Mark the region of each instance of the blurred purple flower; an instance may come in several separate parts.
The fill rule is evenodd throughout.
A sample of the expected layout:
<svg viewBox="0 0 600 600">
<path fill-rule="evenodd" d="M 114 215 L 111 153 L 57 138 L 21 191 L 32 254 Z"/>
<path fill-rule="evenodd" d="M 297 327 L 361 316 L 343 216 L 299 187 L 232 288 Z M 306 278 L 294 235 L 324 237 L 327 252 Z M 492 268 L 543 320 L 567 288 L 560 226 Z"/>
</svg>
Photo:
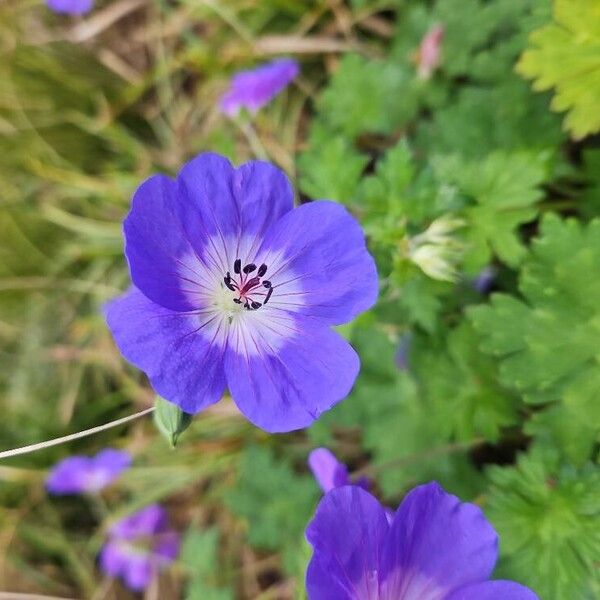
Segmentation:
<svg viewBox="0 0 600 600">
<path fill-rule="evenodd" d="M 310 453 L 308 460 L 309 466 L 317 482 L 325 494 L 334 488 L 352 484 L 346 465 L 337 460 L 334 454 L 326 448 L 317 448 Z M 367 490 L 371 488 L 367 478 L 362 477 L 354 484 Z"/>
<path fill-rule="evenodd" d="M 473 288 L 480 294 L 486 294 L 491 288 L 494 282 L 497 275 L 496 269 L 491 265 L 489 265 L 482 269 L 478 275 L 473 279 L 472 284 Z"/>
<path fill-rule="evenodd" d="M 244 107 L 253 114 L 268 103 L 294 79 L 299 75 L 299 65 L 295 60 L 283 58 L 262 65 L 255 69 L 239 72 L 232 78 L 229 89 L 220 99 L 219 106 L 222 112 L 231 117 L 236 115 Z"/>
<path fill-rule="evenodd" d="M 319 503 L 314 518 L 307 528 L 306 536 L 314 551 L 306 575 L 308 600 L 537 600 L 537 596 L 529 589 L 511 581 L 488 581 L 497 560 L 497 534 L 476 505 L 461 502 L 458 498 L 445 492 L 436 482 L 416 487 L 405 497 L 391 522 L 387 520 L 384 509 L 372 495 L 354 485 L 333 489 Z"/>
<path fill-rule="evenodd" d="M 177 533 L 169 528 L 167 513 L 163 507 L 153 504 L 119 521 L 109 530 L 108 539 L 100 552 L 100 568 L 111 577 L 120 577 L 131 590 L 138 591 L 144 590 L 161 569 L 173 562 L 179 554 L 180 540 Z"/>
<path fill-rule="evenodd" d="M 175 181 L 163 175 L 153 176 L 138 188 L 124 226 L 127 259 L 135 288 L 107 306 L 107 322 L 124 357 L 147 373 L 156 392 L 191 415 L 220 400 L 226 385 L 239 408 L 252 423 L 270 432 L 290 431 L 308 426 L 324 412 L 347 396 L 358 374 L 360 360 L 350 345 L 329 327 L 345 323 L 374 304 L 379 289 L 375 263 L 366 248 L 364 235 L 358 223 L 341 205 L 326 201 L 311 202 L 293 210 L 293 191 L 284 173 L 266 162 L 250 162 L 236 169 L 225 158 L 207 152 L 186 163 Z"/>
<path fill-rule="evenodd" d="M 94 0 L 46 0 L 48 7 L 55 12 L 74 15 L 82 15 L 88 12 L 93 8 Z"/>
<path fill-rule="evenodd" d="M 48 476 L 46 483 L 47 490 L 53 495 L 62 495 L 97 492 L 104 488 L 131 465 L 131 457 L 127 452 L 111 449 L 104 449 L 94 457 L 76 456 L 69 457 L 57 463 Z"/>
<path fill-rule="evenodd" d="M 412 333 L 406 333 L 401 336 L 396 352 L 395 357 L 395 363 L 399 370 L 405 371 L 409 369 L 409 354 L 412 343 Z"/>
</svg>

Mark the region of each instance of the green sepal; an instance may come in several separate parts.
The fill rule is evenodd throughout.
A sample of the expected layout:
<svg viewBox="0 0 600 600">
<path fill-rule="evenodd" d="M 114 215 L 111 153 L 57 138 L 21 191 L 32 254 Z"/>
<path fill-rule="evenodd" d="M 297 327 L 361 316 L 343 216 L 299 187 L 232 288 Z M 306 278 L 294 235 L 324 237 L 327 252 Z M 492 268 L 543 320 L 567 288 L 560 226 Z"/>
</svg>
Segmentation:
<svg viewBox="0 0 600 600">
<path fill-rule="evenodd" d="M 155 405 L 154 422 L 159 431 L 164 435 L 172 448 L 176 447 L 180 436 L 190 425 L 194 416 L 185 412 L 175 405 L 158 396 L 157 395 Z"/>
</svg>

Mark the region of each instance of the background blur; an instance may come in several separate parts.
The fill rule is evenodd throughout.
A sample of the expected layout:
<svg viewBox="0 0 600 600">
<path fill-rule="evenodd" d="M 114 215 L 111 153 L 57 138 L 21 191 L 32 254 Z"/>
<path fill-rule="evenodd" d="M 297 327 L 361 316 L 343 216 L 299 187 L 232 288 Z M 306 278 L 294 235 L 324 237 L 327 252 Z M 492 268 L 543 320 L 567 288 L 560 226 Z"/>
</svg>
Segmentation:
<svg viewBox="0 0 600 600">
<path fill-rule="evenodd" d="M 597 464 L 600 415 L 600 221 L 600 149 L 600 4 L 595 0 L 304 0 L 100 0 L 84 19 L 55 15 L 39 0 L 0 0 L 0 451 L 106 423 L 152 405 L 155 398 L 144 377 L 120 357 L 103 322 L 101 306 L 129 285 L 122 250 L 121 223 L 136 185 L 155 172 L 175 173 L 185 160 L 205 149 L 227 154 L 236 164 L 260 154 L 284 168 L 295 184 L 298 201 L 326 197 L 346 204 L 363 223 L 378 261 L 382 290 L 379 306 L 343 330 L 361 354 L 363 370 L 352 396 L 304 433 L 270 436 L 247 424 L 228 398 L 199 416 L 173 451 L 148 418 L 77 442 L 0 462 L 0 590 L 80 599 L 109 600 L 137 597 L 96 570 L 96 556 L 109 522 L 151 502 L 163 501 L 185 541 L 180 560 L 146 594 L 146 598 L 201 600 L 303 598 L 303 573 L 310 554 L 302 534 L 321 492 L 306 469 L 306 454 L 317 445 L 327 445 L 354 470 L 373 478 L 381 501 L 394 506 L 414 484 L 434 479 L 465 500 L 479 502 L 501 535 L 501 561 L 495 574 L 527 583 L 545 600 L 589 600 L 600 597 L 600 478 Z M 49 498 L 43 487 L 48 468 L 68 454 L 92 453 L 106 446 L 125 448 L 135 456 L 134 467 L 104 493 L 102 506 L 83 498 Z M 231 120 L 218 113 L 217 102 L 233 73 L 277 56 L 292 56 L 302 63 L 300 79 L 256 115 Z M 423 73 L 422 36 L 438 24 L 444 28 L 439 64 Z"/>
</svg>

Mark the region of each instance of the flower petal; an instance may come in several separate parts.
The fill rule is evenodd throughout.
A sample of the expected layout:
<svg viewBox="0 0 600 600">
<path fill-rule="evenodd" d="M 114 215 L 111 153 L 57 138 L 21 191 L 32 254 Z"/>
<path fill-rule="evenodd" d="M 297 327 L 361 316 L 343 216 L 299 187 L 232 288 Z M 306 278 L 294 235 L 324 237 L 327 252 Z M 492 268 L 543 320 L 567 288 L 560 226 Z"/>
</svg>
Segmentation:
<svg viewBox="0 0 600 600">
<path fill-rule="evenodd" d="M 154 556 L 160 564 L 165 565 L 171 563 L 178 557 L 180 549 L 180 539 L 178 534 L 175 531 L 169 530 L 158 536 L 152 552 Z"/>
<path fill-rule="evenodd" d="M 332 490 L 324 496 L 318 506 L 314 517 L 307 527 L 306 536 L 314 551 L 307 570 L 306 581 L 309 600 L 356 600 L 366 598 L 379 599 L 377 576 L 380 567 L 379 560 L 383 550 L 385 536 L 389 528 L 384 510 L 377 500 L 367 492 L 357 486 L 345 486 Z"/>
<path fill-rule="evenodd" d="M 436 482 L 416 487 L 406 496 L 397 511 L 388 536 L 382 563 L 381 583 L 386 597 L 398 597 L 441 598 L 443 593 L 448 593 L 461 586 L 486 580 L 493 570 L 497 557 L 497 535 L 478 507 L 469 503 L 461 503 L 457 497 L 446 493 Z"/>
<path fill-rule="evenodd" d="M 132 459 L 128 452 L 107 448 L 98 453 L 93 460 L 95 466 L 106 470 L 113 474 L 118 474 L 129 467 L 131 465 Z"/>
<path fill-rule="evenodd" d="M 88 12 L 93 8 L 94 0 L 46 0 L 49 8 L 55 12 L 73 15 L 82 15 Z"/>
<path fill-rule="evenodd" d="M 110 535 L 119 538 L 130 540 L 134 540 L 139 537 L 147 537 L 161 532 L 165 530 L 168 524 L 168 516 L 166 510 L 161 506 L 157 504 L 152 504 L 122 519 L 114 524 L 110 530 Z"/>
<path fill-rule="evenodd" d="M 156 568 L 149 556 L 145 555 L 134 555 L 130 557 L 123 574 L 123 578 L 127 586 L 134 591 L 141 591 L 145 589 L 149 586 L 156 571 Z"/>
<path fill-rule="evenodd" d="M 267 227 L 293 208 L 293 191 L 287 178 L 281 170 L 265 162 L 256 161 L 248 162 L 235 170 L 228 160 L 216 154 L 202 153 L 183 167 L 178 176 L 179 194 L 181 199 L 180 216 L 188 236 L 198 255 L 203 256 L 208 253 L 208 261 L 219 263 L 222 271 L 232 269 L 235 259 L 240 258 L 245 263 L 251 260 Z M 209 246 L 205 248 L 206 240 L 211 240 Z"/>
<path fill-rule="evenodd" d="M 190 298 L 190 292 L 197 292 L 199 276 L 196 270 L 185 257 L 192 256 L 194 252 L 185 234 L 178 212 L 179 197 L 176 183 L 166 176 L 156 175 L 143 182 L 134 194 L 130 211 L 124 222 L 125 251 L 134 285 L 149 298 L 168 309 L 186 311 L 198 306 Z"/>
<path fill-rule="evenodd" d="M 235 116 L 243 107 L 254 113 L 272 99 L 292 81 L 299 74 L 299 66 L 296 61 L 288 58 L 282 58 L 262 65 L 255 69 L 243 71 L 236 74 L 232 79 L 230 87 L 220 100 L 219 105 L 220 111 L 231 117 Z"/>
<path fill-rule="evenodd" d="M 339 462 L 333 453 L 325 448 L 319 448 L 312 451 L 309 456 L 308 461 L 309 466 L 314 476 L 324 493 L 328 492 L 334 488 L 351 484 L 347 468 L 343 463 Z"/>
<path fill-rule="evenodd" d="M 92 470 L 92 459 L 82 456 L 74 456 L 63 459 L 54 466 L 49 475 L 46 481 L 46 488 L 51 494 L 58 495 L 64 495 L 80 493 L 87 490 L 86 484 L 89 478 L 90 471 Z"/>
<path fill-rule="evenodd" d="M 201 333 L 205 325 L 195 313 L 178 314 L 148 300 L 140 291 L 134 289 L 123 296 L 109 303 L 106 309 L 107 321 L 116 343 L 124 357 L 147 374 L 155 391 L 169 401 L 177 405 L 185 412 L 195 413 L 218 401 L 222 396 L 225 386 L 223 363 L 224 348 Z"/>
<path fill-rule="evenodd" d="M 121 544 L 114 540 L 109 539 L 104 545 L 101 550 L 99 558 L 99 561 L 102 571 L 108 575 L 115 578 L 121 576 L 126 570 L 130 558 L 130 554 L 126 552 L 124 548 Z"/>
<path fill-rule="evenodd" d="M 520 584 L 510 581 L 490 581 L 467 586 L 459 589 L 449 595 L 446 600 L 539 600 L 537 595 L 530 589 Z"/>
<path fill-rule="evenodd" d="M 324 411 L 329 409 L 348 395 L 359 371 L 359 359 L 352 347 L 338 334 L 306 318 L 294 317 L 289 326 L 292 331 L 288 337 L 272 340 L 267 337 L 272 330 L 258 327 L 239 329 L 232 332 L 225 362 L 225 369 L 229 390 L 240 411 L 255 425 L 269 432 L 287 432 L 308 426 Z M 275 342 L 279 347 L 273 349 Z"/>
<path fill-rule="evenodd" d="M 272 302 L 280 308 L 318 318 L 334 325 L 346 323 L 375 303 L 378 293 L 378 279 L 375 263 L 367 250 L 363 232 L 359 224 L 343 206 L 330 201 L 317 201 L 299 207 L 284 216 L 267 231 L 261 252 L 270 257 L 270 278 L 275 288 Z M 285 287 L 291 277 L 301 289 L 288 291 Z"/>
</svg>

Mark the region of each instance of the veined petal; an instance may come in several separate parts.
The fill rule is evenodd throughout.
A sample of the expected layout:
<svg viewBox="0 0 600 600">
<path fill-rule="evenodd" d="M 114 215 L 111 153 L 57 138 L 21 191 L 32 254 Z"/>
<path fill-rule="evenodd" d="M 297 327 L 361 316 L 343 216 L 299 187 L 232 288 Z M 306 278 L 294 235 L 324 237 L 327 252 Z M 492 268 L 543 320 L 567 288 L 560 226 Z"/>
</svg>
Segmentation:
<svg viewBox="0 0 600 600">
<path fill-rule="evenodd" d="M 378 575 L 385 537 L 389 528 L 384 510 L 377 500 L 361 488 L 354 486 L 345 486 L 331 490 L 326 494 L 319 504 L 314 517 L 306 531 L 307 539 L 314 549 L 313 555 L 308 567 L 306 578 L 308 597 L 312 600 L 379 600 Z"/>
<path fill-rule="evenodd" d="M 197 254 L 205 259 L 208 264 L 218 265 L 222 274 L 233 267 L 234 261 L 239 257 L 245 265 L 253 259 L 266 228 L 293 208 L 293 191 L 284 173 L 269 163 L 257 161 L 248 162 L 236 170 L 227 159 L 213 153 L 203 153 L 187 163 L 180 172 L 178 178 L 181 218 L 188 236 Z"/>
<path fill-rule="evenodd" d="M 303 205 L 285 215 L 268 229 L 259 255 L 268 257 L 274 289 L 273 298 L 281 308 L 321 319 L 326 323 L 335 325 L 345 323 L 374 304 L 378 294 L 378 278 L 375 264 L 366 247 L 363 231 L 358 223 L 345 208 L 335 202 L 318 201 Z M 295 283 L 297 289 L 288 290 L 283 287 L 291 281 Z"/>
<path fill-rule="evenodd" d="M 442 600 L 450 592 L 461 586 L 486 580 L 493 570 L 497 557 L 497 535 L 478 507 L 469 503 L 462 503 L 457 497 L 446 493 L 436 482 L 416 487 L 407 495 L 396 512 L 386 543 L 382 563 L 381 579 L 383 598 L 388 599 L 401 598 L 405 600 Z"/>
<path fill-rule="evenodd" d="M 449 595 L 445 600 L 539 600 L 537 595 L 533 591 L 526 587 L 515 582 L 498 580 L 485 582 L 467 586 L 459 589 Z"/>
<path fill-rule="evenodd" d="M 194 251 L 187 239 L 177 211 L 177 206 L 179 201 L 176 182 L 163 175 L 155 175 L 140 185 L 133 196 L 131 209 L 124 223 L 125 251 L 134 285 L 150 299 L 160 305 L 173 310 L 187 311 L 199 306 L 191 300 L 192 292 L 198 292 L 201 278 L 195 266 L 185 262 L 184 257 L 192 255 Z"/>
<path fill-rule="evenodd" d="M 108 304 L 106 311 L 108 325 L 123 356 L 147 374 L 155 391 L 164 398 L 177 405 L 186 412 L 195 413 L 218 401 L 222 396 L 225 386 L 223 366 L 224 346 L 219 336 L 220 326 L 208 321 L 204 312 L 176 313 L 154 303 L 138 290 L 134 289 Z M 203 334 L 210 329 L 210 335 Z"/>
<path fill-rule="evenodd" d="M 251 422 L 269 432 L 286 432 L 308 426 L 322 413 L 347 396 L 353 385 L 359 370 L 359 359 L 352 347 L 336 333 L 310 319 L 284 314 L 277 318 L 267 313 L 262 323 L 248 323 L 247 319 L 231 330 L 225 364 L 228 387 L 234 400 L 241 411 Z M 252 316 L 259 319 L 261 311 L 255 311 Z"/>
</svg>

